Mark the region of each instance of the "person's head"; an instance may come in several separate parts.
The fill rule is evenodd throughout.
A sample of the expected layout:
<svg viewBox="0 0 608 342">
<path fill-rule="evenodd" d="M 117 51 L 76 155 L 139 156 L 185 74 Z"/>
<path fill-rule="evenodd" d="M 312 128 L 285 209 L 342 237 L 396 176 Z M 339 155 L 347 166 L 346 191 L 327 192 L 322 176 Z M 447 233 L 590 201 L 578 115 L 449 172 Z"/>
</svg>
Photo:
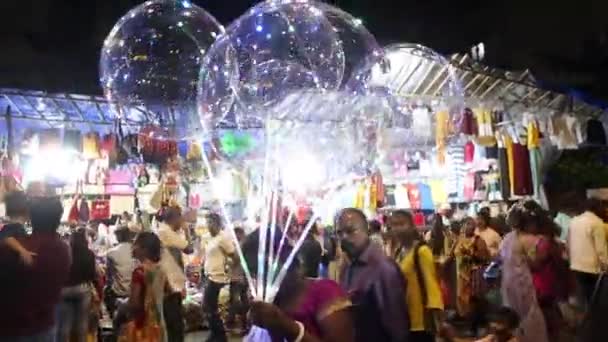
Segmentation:
<svg viewBox="0 0 608 342">
<path fill-rule="evenodd" d="M 462 229 L 464 233 L 465 237 L 473 237 L 475 234 L 476 225 L 476 221 L 472 218 L 471 217 L 467 217 L 463 219 L 462 224 Z"/>
<path fill-rule="evenodd" d="M 120 243 L 131 242 L 133 238 L 133 234 L 131 231 L 127 226 L 124 225 L 119 227 L 114 232 L 118 243 Z"/>
<path fill-rule="evenodd" d="M 156 263 L 160 261 L 161 255 L 161 243 L 157 235 L 151 232 L 142 232 L 137 235 L 133 244 L 132 251 L 133 257 L 141 262 L 146 261 L 150 261 Z"/>
<path fill-rule="evenodd" d="M 41 197 L 39 198 L 34 198 L 30 203 L 30 217 L 33 233 L 55 233 L 59 226 L 63 212 L 63 208 L 61 203 L 57 197 Z"/>
<path fill-rule="evenodd" d="M 5 206 L 6 215 L 11 219 L 25 222 L 29 217 L 29 206 L 28 199 L 25 193 L 21 191 L 13 191 L 8 193 L 4 196 Z"/>
<path fill-rule="evenodd" d="M 235 227 L 234 230 L 236 236 L 238 241 L 241 242 L 244 240 L 245 236 L 245 232 L 243 228 L 239 227 Z"/>
<path fill-rule="evenodd" d="M 507 216 L 507 224 L 515 230 L 528 233 L 536 234 L 541 232 L 542 230 L 543 217 L 548 216 L 548 213 L 536 202 L 532 200 L 527 200 L 514 204 L 511 208 Z"/>
<path fill-rule="evenodd" d="M 362 252 L 369 242 L 368 231 L 368 224 L 366 216 L 361 210 L 353 208 L 346 208 L 339 212 L 335 225 L 339 236 L 341 240 L 341 245 L 344 252 L 351 258 L 358 256 Z"/>
<path fill-rule="evenodd" d="M 88 250 L 88 242 L 86 229 L 80 228 L 70 234 L 70 245 L 73 251 L 83 251 Z"/>
<path fill-rule="evenodd" d="M 163 216 L 163 222 L 176 231 L 182 228 L 183 222 L 182 209 L 178 206 L 167 206 L 164 211 Z"/>
<path fill-rule="evenodd" d="M 501 307 L 494 312 L 489 315 L 489 329 L 491 334 L 495 335 L 499 342 L 506 342 L 510 340 L 515 334 L 515 332 L 518 328 L 520 323 L 520 319 L 517 313 L 511 309 L 507 307 Z"/>
<path fill-rule="evenodd" d="M 381 232 L 381 223 L 377 220 L 370 220 L 368 224 L 370 234 L 377 234 Z"/>
<path fill-rule="evenodd" d="M 431 230 L 431 248 L 434 255 L 439 255 L 443 252 L 444 248 L 445 240 L 445 227 L 443 223 L 443 219 L 441 215 L 437 214 L 433 217 L 432 223 L 433 222 Z"/>
<path fill-rule="evenodd" d="M 410 211 L 400 209 L 400 210 L 393 211 L 390 215 L 388 219 L 388 226 L 392 232 L 403 230 L 415 227 L 413 217 Z"/>
<path fill-rule="evenodd" d="M 485 207 L 480 209 L 477 213 L 476 218 L 476 224 L 477 228 L 482 230 L 485 229 L 489 227 L 491 222 L 491 217 L 490 213 L 489 208 Z"/>
<path fill-rule="evenodd" d="M 456 221 L 452 221 L 449 228 L 452 234 L 453 234 L 456 236 L 460 235 L 462 226 L 462 222 Z"/>
<path fill-rule="evenodd" d="M 215 213 L 211 213 L 206 216 L 206 221 L 208 230 L 212 237 L 214 237 L 218 235 L 221 231 L 223 227 L 221 216 Z"/>
<path fill-rule="evenodd" d="M 121 216 L 121 219 L 125 221 L 131 221 L 132 219 L 132 215 L 126 211 L 124 211 Z"/>
</svg>

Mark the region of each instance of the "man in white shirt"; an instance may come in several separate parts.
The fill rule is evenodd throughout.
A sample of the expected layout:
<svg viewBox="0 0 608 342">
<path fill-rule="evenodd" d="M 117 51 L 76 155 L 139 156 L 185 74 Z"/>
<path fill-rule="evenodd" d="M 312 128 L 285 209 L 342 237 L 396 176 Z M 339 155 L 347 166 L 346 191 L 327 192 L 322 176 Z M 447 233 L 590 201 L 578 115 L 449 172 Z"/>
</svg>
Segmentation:
<svg viewBox="0 0 608 342">
<path fill-rule="evenodd" d="M 110 316 L 113 317 L 114 312 L 117 307 L 116 303 L 117 299 L 121 299 L 128 298 L 130 294 L 131 279 L 132 273 L 135 267 L 135 261 L 132 256 L 132 240 L 134 235 L 125 225 L 116 229 L 114 233 L 119 244 L 112 248 L 107 252 L 106 263 L 106 275 L 107 281 L 104 293 L 104 300 Z"/>
<path fill-rule="evenodd" d="M 226 233 L 222 231 L 222 221 L 220 216 L 216 214 L 209 214 L 206 220 L 211 239 L 207 241 L 205 249 L 205 255 L 204 270 L 207 281 L 204 293 L 204 297 L 203 310 L 208 313 L 210 329 L 211 334 L 207 341 L 220 342 L 227 341 L 225 329 L 221 318 L 218 311 L 218 300 L 220 291 L 225 285 L 229 284 L 231 279 L 227 269 L 229 262 L 229 258 L 233 257 L 235 250 L 235 246 L 232 240 Z"/>
<path fill-rule="evenodd" d="M 570 262 L 570 268 L 574 272 L 579 291 L 579 304 L 586 307 L 590 301 L 597 280 L 600 273 L 604 271 L 608 265 L 608 250 L 604 225 L 604 221 L 595 213 L 593 201 L 588 206 L 589 209 L 585 211 L 571 220 L 568 232 L 568 246 Z"/>
<path fill-rule="evenodd" d="M 190 242 L 187 230 L 182 230 L 184 223 L 182 215 L 181 208 L 174 206 L 169 206 L 164 208 L 160 218 L 161 222 L 159 226 L 158 235 L 163 246 L 173 257 L 180 268 L 184 271 L 183 253 L 190 254 L 194 251 Z M 184 325 L 182 311 L 182 293 L 176 292 L 165 296 L 163 309 L 168 338 L 168 340 L 177 342 L 184 341 Z"/>
</svg>

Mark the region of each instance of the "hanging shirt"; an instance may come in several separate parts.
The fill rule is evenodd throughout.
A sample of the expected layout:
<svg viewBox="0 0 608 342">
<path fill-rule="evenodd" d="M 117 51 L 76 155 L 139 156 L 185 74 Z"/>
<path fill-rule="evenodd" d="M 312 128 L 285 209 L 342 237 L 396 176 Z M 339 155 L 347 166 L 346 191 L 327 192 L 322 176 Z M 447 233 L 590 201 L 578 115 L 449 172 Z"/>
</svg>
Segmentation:
<svg viewBox="0 0 608 342">
<path fill-rule="evenodd" d="M 431 189 L 429 185 L 422 183 L 418 183 L 418 188 L 420 195 L 420 208 L 424 210 L 434 210 L 435 208 L 432 197 Z"/>
<path fill-rule="evenodd" d="M 437 157 L 439 165 L 444 165 L 445 161 L 446 145 L 446 141 L 448 133 L 449 119 L 449 115 L 447 110 L 441 110 L 437 112 L 435 117 L 436 121 L 435 133 L 437 153 Z"/>
<path fill-rule="evenodd" d="M 540 134 L 538 126 L 538 123 L 534 120 L 529 120 L 527 127 L 527 147 L 530 149 L 534 148 L 538 148 L 540 145 Z"/>
<path fill-rule="evenodd" d="M 429 182 L 429 187 L 430 185 L 432 199 L 434 204 L 440 205 L 448 202 L 448 194 L 446 190 L 446 181 L 442 179 L 434 179 Z"/>
<path fill-rule="evenodd" d="M 513 151 L 513 142 L 511 138 L 508 134 L 504 134 L 504 140 L 507 154 L 509 183 L 510 183 L 510 192 L 511 194 L 515 194 L 514 188 L 515 182 L 514 156 Z"/>
<path fill-rule="evenodd" d="M 513 152 L 513 169 L 514 175 L 513 194 L 520 196 L 533 195 L 533 188 L 531 172 L 530 158 L 528 150 L 525 146 L 518 143 L 514 143 L 512 148 Z"/>
<path fill-rule="evenodd" d="M 463 183 L 464 177 L 466 173 L 465 164 L 464 160 L 465 150 L 463 146 L 453 145 L 447 148 L 448 158 L 448 166 L 449 172 L 447 186 L 447 190 L 449 197 L 456 198 L 462 197 L 463 191 Z"/>
<path fill-rule="evenodd" d="M 411 206 L 412 209 L 420 209 L 421 207 L 421 201 L 420 192 L 418 186 L 414 184 L 407 184 L 407 189 Z"/>
<path fill-rule="evenodd" d="M 407 209 L 411 208 L 407 186 L 401 184 L 397 184 L 394 191 L 395 205 L 398 208 L 403 209 Z"/>
</svg>

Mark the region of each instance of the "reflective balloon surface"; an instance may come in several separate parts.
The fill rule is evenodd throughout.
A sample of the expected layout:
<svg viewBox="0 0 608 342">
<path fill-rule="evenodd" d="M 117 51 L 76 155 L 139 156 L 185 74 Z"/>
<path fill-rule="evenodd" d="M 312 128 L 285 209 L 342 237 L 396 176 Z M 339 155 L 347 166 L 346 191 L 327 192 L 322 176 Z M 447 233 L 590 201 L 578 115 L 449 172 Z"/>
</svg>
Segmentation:
<svg viewBox="0 0 608 342">
<path fill-rule="evenodd" d="M 139 112 L 146 113 L 146 120 L 151 118 L 164 123 L 173 122 L 182 128 L 191 123 L 199 124 L 196 112 L 196 88 L 203 57 L 217 37 L 223 32 L 223 28 L 210 14 L 186 0 L 182 1 L 164 0 L 152 0 L 135 7 L 118 21 L 106 39 L 101 53 L 100 66 L 100 80 L 107 99 L 114 104 L 121 115 L 128 116 L 126 111 L 133 111 L 135 107 Z"/>
<path fill-rule="evenodd" d="M 201 71 L 201 82 L 199 88 L 199 109 L 202 121 L 208 123 L 211 129 L 219 124 L 231 124 L 239 126 L 260 125 L 268 110 L 294 92 L 313 89 L 323 91 L 341 89 L 351 76 L 351 70 L 370 54 L 379 54 L 381 50 L 374 39 L 358 20 L 346 13 L 324 3 L 292 0 L 265 2 L 254 7 L 228 27 L 225 34 L 219 38 L 209 51 Z"/>
</svg>

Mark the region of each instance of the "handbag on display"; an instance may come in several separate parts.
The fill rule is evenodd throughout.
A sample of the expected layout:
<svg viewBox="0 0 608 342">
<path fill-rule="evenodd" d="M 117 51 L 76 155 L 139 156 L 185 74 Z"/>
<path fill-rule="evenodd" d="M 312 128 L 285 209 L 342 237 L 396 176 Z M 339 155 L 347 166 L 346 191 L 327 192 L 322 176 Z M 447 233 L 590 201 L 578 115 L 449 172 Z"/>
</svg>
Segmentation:
<svg viewBox="0 0 608 342">
<path fill-rule="evenodd" d="M 108 200 L 102 199 L 104 200 L 93 200 L 91 204 L 91 219 L 94 220 L 104 220 L 110 218 L 110 209 L 109 200 Z"/>
</svg>

